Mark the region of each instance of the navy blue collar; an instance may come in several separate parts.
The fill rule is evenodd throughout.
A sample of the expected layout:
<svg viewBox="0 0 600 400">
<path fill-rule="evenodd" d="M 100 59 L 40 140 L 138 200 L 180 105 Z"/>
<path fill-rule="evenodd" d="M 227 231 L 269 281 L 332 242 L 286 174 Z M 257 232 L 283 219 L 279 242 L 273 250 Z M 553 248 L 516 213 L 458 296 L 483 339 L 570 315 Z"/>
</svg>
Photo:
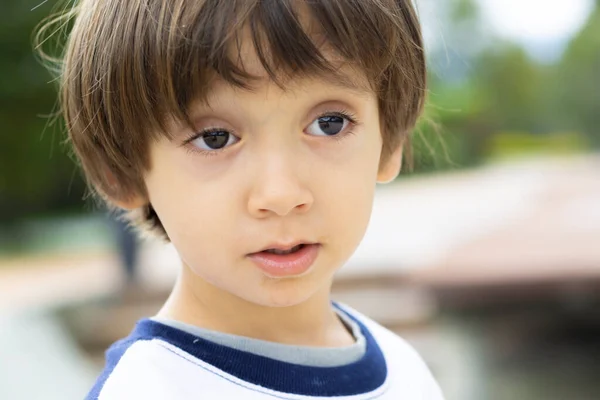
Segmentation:
<svg viewBox="0 0 600 400">
<path fill-rule="evenodd" d="M 124 340 L 129 343 L 141 340 L 160 339 L 171 344 L 213 366 L 244 381 L 273 390 L 285 393 L 309 396 L 347 396 L 368 393 L 378 388 L 385 382 L 387 371 L 385 359 L 377 343 L 366 327 L 352 315 L 346 314 L 358 324 L 366 340 L 366 352 L 362 358 L 351 364 L 333 367 L 315 367 L 292 364 L 220 345 L 149 319 L 140 320 L 129 337 Z"/>
</svg>

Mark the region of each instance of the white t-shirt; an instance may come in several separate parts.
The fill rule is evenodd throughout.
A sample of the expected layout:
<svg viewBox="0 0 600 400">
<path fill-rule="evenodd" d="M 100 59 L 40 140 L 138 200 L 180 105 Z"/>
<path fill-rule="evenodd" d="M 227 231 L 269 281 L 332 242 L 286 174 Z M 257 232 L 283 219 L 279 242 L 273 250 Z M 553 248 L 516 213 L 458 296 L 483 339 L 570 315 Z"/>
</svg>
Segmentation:
<svg viewBox="0 0 600 400">
<path fill-rule="evenodd" d="M 168 399 L 251 399 L 287 399 L 301 400 L 331 398 L 342 400 L 398 400 L 444 400 L 440 390 L 425 364 L 415 351 L 402 339 L 373 321 L 346 306 L 335 304 L 336 310 L 345 314 L 358 324 L 366 340 L 366 352 L 360 359 L 349 364 L 330 367 L 317 367 L 290 363 L 218 344 L 150 319 L 141 319 L 128 337 L 117 342 L 107 351 L 106 367 L 86 399 L 106 400 L 139 399 L 149 400 Z"/>
</svg>

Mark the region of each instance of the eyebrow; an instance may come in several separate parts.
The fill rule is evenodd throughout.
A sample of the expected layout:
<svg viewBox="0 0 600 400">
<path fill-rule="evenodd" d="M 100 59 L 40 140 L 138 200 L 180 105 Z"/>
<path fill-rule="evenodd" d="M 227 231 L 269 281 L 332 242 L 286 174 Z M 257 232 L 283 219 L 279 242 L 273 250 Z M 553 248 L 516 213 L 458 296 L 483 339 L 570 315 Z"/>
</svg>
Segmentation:
<svg viewBox="0 0 600 400">
<path fill-rule="evenodd" d="M 363 97 L 373 93 L 373 89 L 369 85 L 369 83 L 366 78 L 362 79 L 353 79 L 347 72 L 338 71 L 338 73 L 315 73 L 307 76 L 306 78 L 320 80 L 332 86 L 342 90 L 346 90 L 352 92 L 358 96 Z M 196 98 L 196 105 L 200 105 L 204 107 L 212 108 L 211 102 L 211 98 L 215 91 L 216 84 L 212 84 L 203 96 Z M 269 78 L 255 80 L 255 82 L 260 84 L 266 81 L 271 82 Z M 290 89 L 294 89 L 296 85 L 287 85 L 283 84 L 284 90 Z M 217 77 L 216 82 L 224 83 L 227 85 L 232 85 Z M 302 84 L 302 79 L 296 83 L 300 88 Z M 250 84 L 248 90 L 253 91 Z"/>
<path fill-rule="evenodd" d="M 370 83 L 366 77 L 358 76 L 354 77 L 351 71 L 344 71 L 344 65 L 332 72 L 317 72 L 311 73 L 303 78 L 320 80 L 329 84 L 339 89 L 351 91 L 358 95 L 363 96 L 373 93 L 373 90 Z M 297 83 L 300 85 L 302 84 L 302 77 Z M 284 85 L 284 89 L 291 86 Z M 294 81 L 294 77 L 292 77 L 292 81 Z M 356 72 L 357 76 L 360 73 Z"/>
<path fill-rule="evenodd" d="M 372 90 L 367 83 L 357 82 L 357 79 L 352 79 L 348 75 L 343 73 L 337 74 L 328 74 L 320 78 L 326 80 L 327 78 L 331 78 L 330 84 L 334 86 L 344 90 L 348 90 L 354 92 L 359 95 L 364 95 L 371 94 Z"/>
</svg>

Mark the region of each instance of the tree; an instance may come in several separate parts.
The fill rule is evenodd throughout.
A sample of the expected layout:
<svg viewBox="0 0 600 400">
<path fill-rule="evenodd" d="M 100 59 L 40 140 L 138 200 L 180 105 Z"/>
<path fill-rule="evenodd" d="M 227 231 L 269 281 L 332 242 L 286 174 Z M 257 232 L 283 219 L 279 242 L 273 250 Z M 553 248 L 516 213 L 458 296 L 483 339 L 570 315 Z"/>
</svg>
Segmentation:
<svg viewBox="0 0 600 400">
<path fill-rule="evenodd" d="M 52 78 L 35 57 L 31 39 L 35 25 L 50 12 L 50 6 L 42 6 L 32 11 L 28 8 L 31 3 L 12 0 L 3 2 L 0 22 L 0 74 L 3 78 L 0 88 L 0 220 L 4 222 L 13 221 L 33 213 L 46 213 L 58 210 L 81 209 L 81 200 L 84 184 L 63 143 L 64 131 L 60 126 L 48 126 L 48 115 L 53 112 L 56 102 L 56 85 L 51 82 Z"/>
<path fill-rule="evenodd" d="M 569 45 L 561 61 L 558 65 L 552 77 L 553 84 L 550 96 L 554 99 L 553 103 L 554 115 L 553 122 L 562 129 L 576 129 L 588 135 L 591 142 L 596 148 L 600 148 L 600 0 L 597 0 L 595 9 L 584 27 Z"/>
</svg>

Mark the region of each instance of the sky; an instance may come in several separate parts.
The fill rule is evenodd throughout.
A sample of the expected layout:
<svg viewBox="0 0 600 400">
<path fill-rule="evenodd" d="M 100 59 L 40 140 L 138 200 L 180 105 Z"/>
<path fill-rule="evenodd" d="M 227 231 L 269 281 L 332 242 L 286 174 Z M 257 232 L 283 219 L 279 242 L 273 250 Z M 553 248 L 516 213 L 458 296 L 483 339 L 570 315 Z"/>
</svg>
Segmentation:
<svg viewBox="0 0 600 400">
<path fill-rule="evenodd" d="M 491 23 L 495 31 L 502 35 L 525 43 L 529 42 L 550 41 L 562 40 L 576 33 L 586 19 L 593 6 L 593 2 L 589 0 L 571 0 L 567 1 L 559 0 L 478 0 L 485 16 Z"/>
<path fill-rule="evenodd" d="M 495 34 L 520 43 L 532 56 L 540 61 L 552 61 L 560 57 L 569 40 L 576 34 L 586 21 L 594 5 L 592 0 L 478 0 L 484 17 L 488 20 Z"/>
<path fill-rule="evenodd" d="M 541 61 L 552 61 L 560 57 L 569 40 L 580 30 L 593 8 L 594 0 L 476 0 L 479 5 L 484 21 L 484 26 L 489 27 L 489 33 L 494 36 L 514 41 L 520 44 L 529 52 L 532 57 Z M 425 39 L 435 46 L 443 42 L 443 32 L 438 25 L 436 15 L 442 8 L 439 0 L 416 0 L 424 26 Z"/>
</svg>

